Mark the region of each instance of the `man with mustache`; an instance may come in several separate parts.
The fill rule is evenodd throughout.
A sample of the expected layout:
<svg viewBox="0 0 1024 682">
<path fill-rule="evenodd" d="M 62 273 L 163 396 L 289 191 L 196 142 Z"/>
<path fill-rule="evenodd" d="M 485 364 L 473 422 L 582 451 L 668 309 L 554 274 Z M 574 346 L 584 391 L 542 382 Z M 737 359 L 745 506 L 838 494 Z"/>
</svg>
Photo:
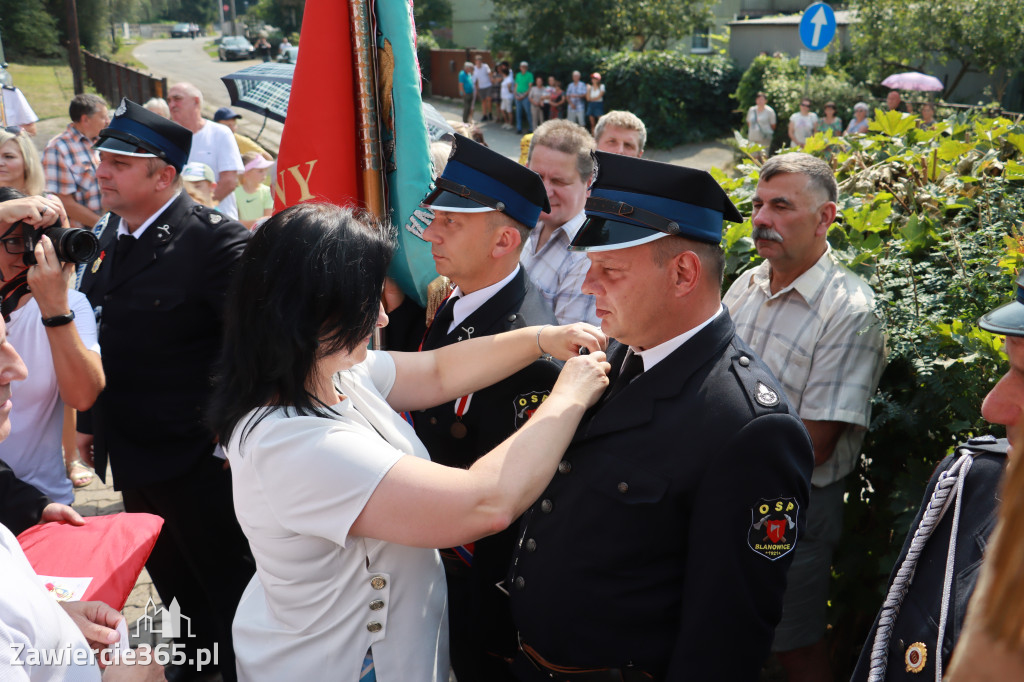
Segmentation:
<svg viewBox="0 0 1024 682">
<path fill-rule="evenodd" d="M 866 282 L 835 260 L 826 237 L 836 214 L 837 185 L 832 170 L 824 161 L 800 152 L 771 157 L 762 167 L 753 200 L 752 225 L 757 252 L 766 260 L 737 278 L 723 299 L 735 321 L 737 332 L 777 377 L 812 438 L 815 462 L 807 519 L 790 570 L 782 617 L 772 647 L 792 682 L 832 679 L 825 645 L 826 607 L 832 554 L 841 532 L 845 478 L 855 467 L 864 435 L 870 421 L 870 402 L 885 364 L 884 336 L 873 310 L 873 293 Z"/>
</svg>

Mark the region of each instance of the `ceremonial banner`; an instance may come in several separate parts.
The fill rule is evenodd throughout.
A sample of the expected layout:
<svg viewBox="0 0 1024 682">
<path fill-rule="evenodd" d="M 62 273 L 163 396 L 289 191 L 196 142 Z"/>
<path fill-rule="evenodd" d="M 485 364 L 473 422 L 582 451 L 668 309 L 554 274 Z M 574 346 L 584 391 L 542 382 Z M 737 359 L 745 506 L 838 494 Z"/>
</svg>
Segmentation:
<svg viewBox="0 0 1024 682">
<path fill-rule="evenodd" d="M 427 286 L 437 276 L 429 244 L 419 236 L 433 217 L 429 210 L 419 208 L 419 203 L 428 192 L 432 181 L 428 135 L 422 107 L 420 70 L 415 47 L 416 35 L 412 3 L 407 0 L 375 0 L 378 28 L 381 34 L 378 45 L 381 136 L 384 146 L 384 165 L 386 170 L 390 217 L 398 231 L 398 247 L 389 272 L 406 294 L 426 308 Z"/>
<path fill-rule="evenodd" d="M 366 206 L 361 196 L 357 157 L 357 107 L 353 63 L 353 47 L 348 3 L 335 0 L 309 0 L 305 6 L 301 36 L 301 50 L 297 61 L 276 170 L 275 211 L 311 199 L 324 200 L 346 206 Z"/>
</svg>

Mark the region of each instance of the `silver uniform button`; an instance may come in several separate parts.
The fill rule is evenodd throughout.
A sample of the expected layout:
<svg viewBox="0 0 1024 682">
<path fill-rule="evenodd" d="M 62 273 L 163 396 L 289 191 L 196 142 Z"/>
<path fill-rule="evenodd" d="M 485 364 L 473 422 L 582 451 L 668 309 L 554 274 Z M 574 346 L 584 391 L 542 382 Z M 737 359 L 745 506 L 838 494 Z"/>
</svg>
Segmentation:
<svg viewBox="0 0 1024 682">
<path fill-rule="evenodd" d="M 384 588 L 387 584 L 386 579 L 382 576 L 374 576 L 370 581 L 371 587 L 376 590 L 380 590 Z"/>
<path fill-rule="evenodd" d="M 525 586 L 525 580 L 521 575 L 515 578 L 513 583 L 516 588 L 522 590 Z"/>
<path fill-rule="evenodd" d="M 374 600 L 370 602 L 369 607 L 370 609 L 375 611 L 380 610 L 384 608 L 385 604 L 383 600 Z"/>
<path fill-rule="evenodd" d="M 543 513 L 549 513 L 553 510 L 553 505 L 552 501 L 548 499 L 544 499 L 541 503 L 540 508 Z"/>
<path fill-rule="evenodd" d="M 525 548 L 528 552 L 534 552 L 536 549 L 536 541 L 531 538 L 526 540 L 524 544 Z"/>
<path fill-rule="evenodd" d="M 617 488 L 618 492 L 623 493 L 623 494 L 627 492 L 629 488 L 629 484 L 625 482 L 621 482 L 617 484 Z"/>
<path fill-rule="evenodd" d="M 568 460 L 563 460 L 559 462 L 557 470 L 561 474 L 567 474 L 572 470 L 572 465 Z"/>
<path fill-rule="evenodd" d="M 381 623 L 375 621 L 367 624 L 367 630 L 372 633 L 376 633 L 381 631 L 383 627 Z"/>
<path fill-rule="evenodd" d="M 750 359 L 746 356 L 741 356 L 739 359 L 739 364 L 744 367 L 748 367 L 750 363 Z"/>
</svg>

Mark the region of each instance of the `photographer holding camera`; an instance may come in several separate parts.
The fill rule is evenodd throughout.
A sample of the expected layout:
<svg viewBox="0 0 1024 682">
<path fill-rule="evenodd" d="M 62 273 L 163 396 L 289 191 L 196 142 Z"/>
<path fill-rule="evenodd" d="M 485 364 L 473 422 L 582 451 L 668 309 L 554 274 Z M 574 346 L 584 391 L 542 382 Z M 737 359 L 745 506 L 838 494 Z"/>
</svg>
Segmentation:
<svg viewBox="0 0 1024 682">
<path fill-rule="evenodd" d="M 6 219 L 0 211 L 0 297 L 0 310 L 8 325 L 8 336 L 20 352 L 29 371 L 29 378 L 17 387 L 17 398 L 12 408 L 14 427 L 9 437 L 0 445 L 0 458 L 22 479 L 58 503 L 69 504 L 74 500 L 72 482 L 67 478 L 62 448 L 62 431 L 65 405 L 78 410 L 90 409 L 105 384 L 94 315 L 86 296 L 67 287 L 75 266 L 75 257 L 95 255 L 95 238 L 86 230 L 67 230 L 67 217 L 59 202 L 41 197 L 28 197 L 12 188 L 0 188 L 0 207 L 13 200 L 35 202 L 42 218 L 31 223 Z"/>
</svg>

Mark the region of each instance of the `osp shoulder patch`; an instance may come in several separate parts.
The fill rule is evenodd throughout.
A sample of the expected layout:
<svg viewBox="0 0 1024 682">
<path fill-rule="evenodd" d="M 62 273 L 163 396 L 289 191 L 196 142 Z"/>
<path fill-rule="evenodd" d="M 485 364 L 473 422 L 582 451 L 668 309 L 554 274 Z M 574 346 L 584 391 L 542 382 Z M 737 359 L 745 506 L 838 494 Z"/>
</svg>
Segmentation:
<svg viewBox="0 0 1024 682">
<path fill-rule="evenodd" d="M 513 400 L 514 416 L 514 429 L 517 430 L 529 419 L 536 410 L 547 398 L 550 393 L 550 390 L 529 392 L 517 395 Z"/>
<path fill-rule="evenodd" d="M 752 521 L 748 533 L 748 545 L 755 552 L 773 561 L 786 555 L 795 548 L 797 536 L 797 520 L 799 509 L 798 502 L 793 498 L 776 498 L 774 499 L 761 499 L 751 510 Z"/>
</svg>

